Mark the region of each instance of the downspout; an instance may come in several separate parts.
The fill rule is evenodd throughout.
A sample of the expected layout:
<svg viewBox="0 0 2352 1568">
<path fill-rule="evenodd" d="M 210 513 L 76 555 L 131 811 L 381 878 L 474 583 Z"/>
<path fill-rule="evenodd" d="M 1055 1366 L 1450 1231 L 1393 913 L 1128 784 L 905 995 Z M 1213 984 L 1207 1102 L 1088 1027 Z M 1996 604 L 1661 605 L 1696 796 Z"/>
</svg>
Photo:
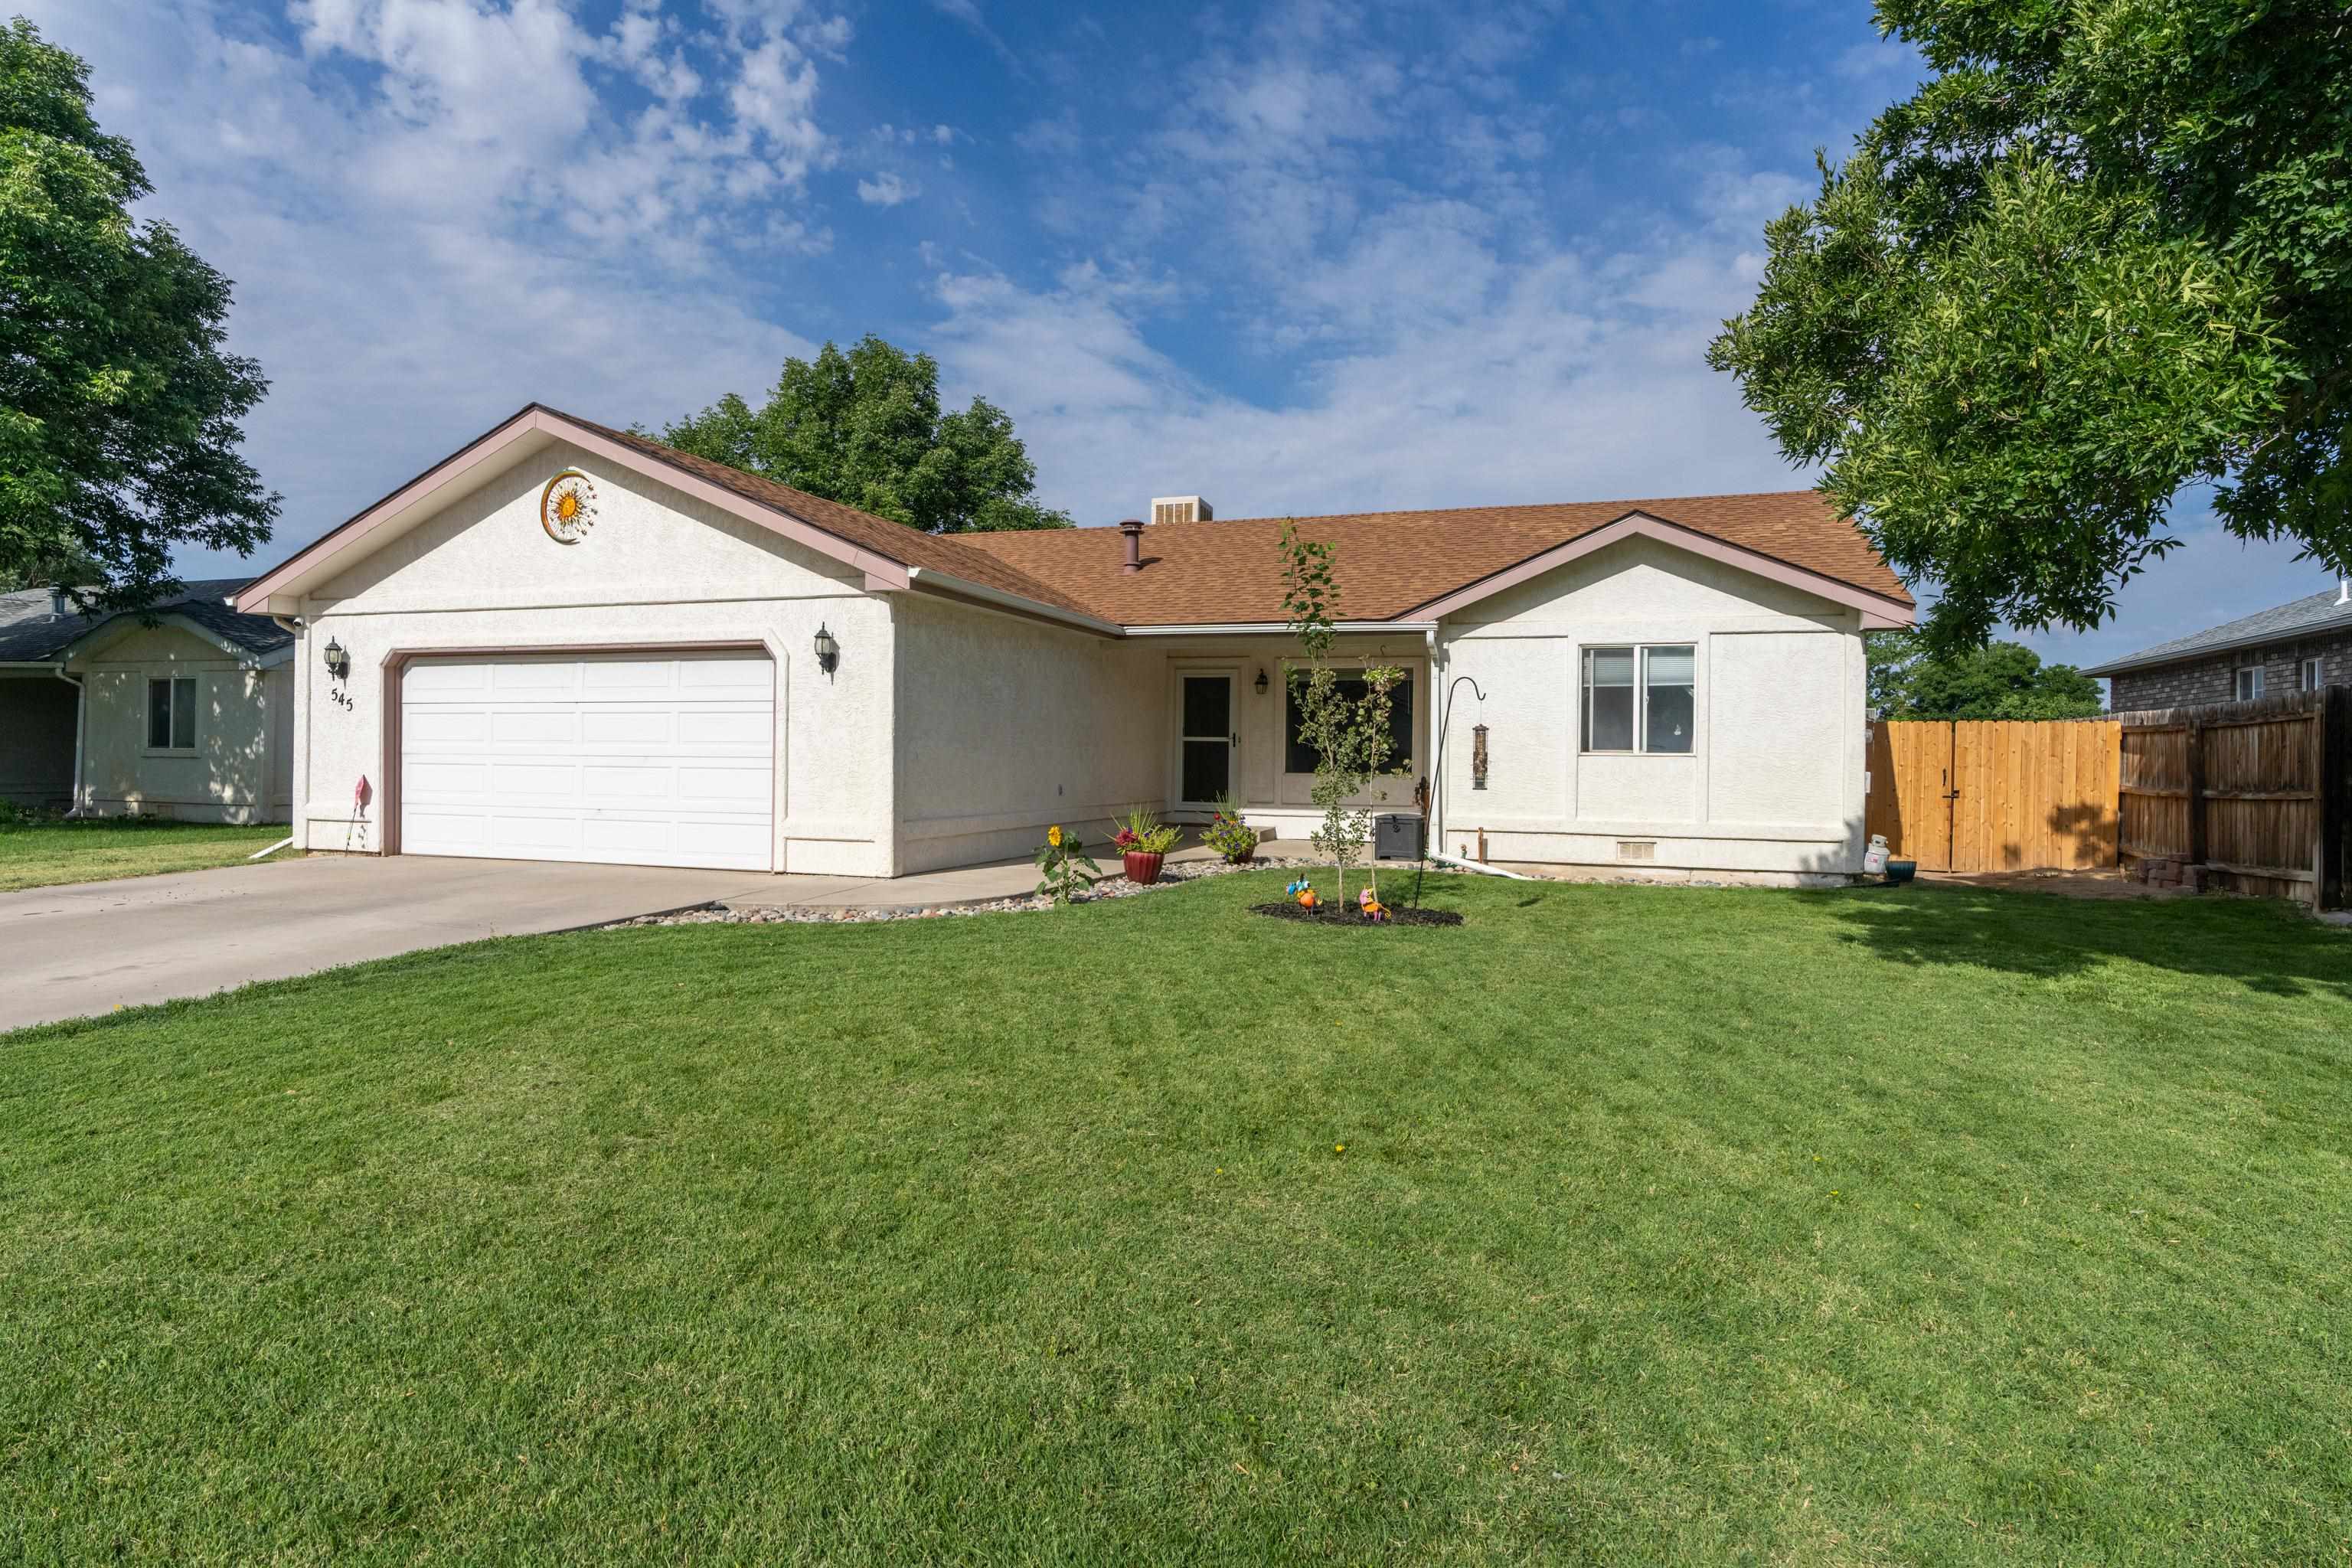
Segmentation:
<svg viewBox="0 0 2352 1568">
<path fill-rule="evenodd" d="M 1445 702 L 1437 695 L 1445 689 L 1437 632 L 1437 623 L 1433 621 L 1424 630 L 1428 687 L 1432 710 L 1429 716 L 1436 730 L 1432 747 L 1433 757 L 1430 778 L 1428 817 L 1423 828 L 1428 838 L 1423 845 L 1424 853 L 1443 843 L 1440 808 L 1443 787 L 1442 767 L 1444 745 Z"/>
<path fill-rule="evenodd" d="M 82 809 L 83 763 L 87 699 L 86 684 L 83 679 L 68 675 L 61 662 L 53 672 L 57 678 L 73 687 L 77 693 L 77 714 L 70 805 L 67 815 L 69 818 L 79 816 Z"/>
</svg>

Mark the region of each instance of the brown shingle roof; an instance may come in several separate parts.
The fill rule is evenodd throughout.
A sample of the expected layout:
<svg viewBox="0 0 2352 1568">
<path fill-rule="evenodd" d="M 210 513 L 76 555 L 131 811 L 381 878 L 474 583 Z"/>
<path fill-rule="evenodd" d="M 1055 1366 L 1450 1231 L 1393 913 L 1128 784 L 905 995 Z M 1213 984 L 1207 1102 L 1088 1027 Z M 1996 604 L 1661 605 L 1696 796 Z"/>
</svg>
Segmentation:
<svg viewBox="0 0 2352 1568">
<path fill-rule="evenodd" d="M 1057 590 L 1099 618 L 1131 626 L 1282 622 L 1280 536 L 1286 522 L 1295 521 L 1305 537 L 1339 543 L 1340 615 L 1347 620 L 1391 620 L 1637 511 L 1910 606 L 1914 601 L 1857 529 L 1842 520 L 1817 491 L 1795 491 L 1656 500 L 1571 503 L 1160 524 L 1142 535 L 1143 572 L 1122 574 L 1123 547 L 1118 531 L 1106 528 L 966 535 L 961 542 Z"/>
<path fill-rule="evenodd" d="M 1122 536 L 1110 527 L 935 536 L 644 437 L 564 415 L 572 423 L 893 560 L 1126 626 L 1283 622 L 1280 532 L 1294 521 L 1305 537 L 1340 543 L 1341 616 L 1355 621 L 1391 619 L 1638 511 L 1910 606 L 1914 601 L 1856 528 L 1840 520 L 1820 493 L 1804 491 L 1156 524 L 1143 533 L 1144 571 L 1124 574 Z"/>
</svg>

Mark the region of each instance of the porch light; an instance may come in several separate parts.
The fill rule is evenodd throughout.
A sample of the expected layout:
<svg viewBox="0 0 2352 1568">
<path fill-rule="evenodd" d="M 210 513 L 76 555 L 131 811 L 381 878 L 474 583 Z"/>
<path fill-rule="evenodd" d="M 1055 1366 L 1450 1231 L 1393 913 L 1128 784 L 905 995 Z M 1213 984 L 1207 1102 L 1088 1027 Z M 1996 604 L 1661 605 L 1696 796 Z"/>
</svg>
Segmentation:
<svg viewBox="0 0 2352 1568">
<path fill-rule="evenodd" d="M 1481 792 L 1487 787 L 1488 762 L 1488 749 L 1487 744 L 1488 728 L 1483 722 L 1473 726 L 1474 746 L 1472 763 L 1472 788 Z"/>
<path fill-rule="evenodd" d="M 350 668 L 350 654 L 331 637 L 323 653 L 324 665 L 331 677 L 338 682 L 347 679 Z"/>
<path fill-rule="evenodd" d="M 1257 673 L 1254 685 L 1255 692 L 1262 696 L 1267 692 L 1269 686 L 1267 672 L 1262 668 Z"/>
<path fill-rule="evenodd" d="M 839 643 L 822 622 L 814 638 L 814 650 L 819 668 L 830 677 L 837 668 L 840 649 Z"/>
</svg>

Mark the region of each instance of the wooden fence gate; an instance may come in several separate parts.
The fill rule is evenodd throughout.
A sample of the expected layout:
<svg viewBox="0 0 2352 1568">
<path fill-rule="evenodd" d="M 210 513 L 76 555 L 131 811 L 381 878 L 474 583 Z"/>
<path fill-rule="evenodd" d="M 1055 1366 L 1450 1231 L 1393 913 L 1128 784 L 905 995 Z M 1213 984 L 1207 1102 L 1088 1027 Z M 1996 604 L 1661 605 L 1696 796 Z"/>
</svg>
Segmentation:
<svg viewBox="0 0 2352 1568">
<path fill-rule="evenodd" d="M 2110 720 L 2058 721 L 1893 721 L 1877 722 L 1871 731 L 1866 833 L 1885 836 L 1894 855 L 1915 859 L 1922 869 L 1968 872 L 2051 868 L 2088 869 L 2116 866 L 2119 849 L 2118 792 L 2122 725 Z"/>
</svg>

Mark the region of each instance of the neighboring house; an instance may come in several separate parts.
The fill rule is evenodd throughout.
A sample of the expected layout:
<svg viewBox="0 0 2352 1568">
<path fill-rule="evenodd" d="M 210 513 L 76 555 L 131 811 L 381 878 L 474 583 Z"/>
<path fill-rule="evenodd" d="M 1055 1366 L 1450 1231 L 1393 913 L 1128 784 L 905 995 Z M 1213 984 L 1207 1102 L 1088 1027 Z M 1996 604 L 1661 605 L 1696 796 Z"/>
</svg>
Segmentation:
<svg viewBox="0 0 2352 1568">
<path fill-rule="evenodd" d="M 2242 700 L 2352 682 L 2352 583 L 2341 582 L 2333 589 L 2160 645 L 2084 672 L 2111 680 L 2110 709 L 2116 712 Z"/>
<path fill-rule="evenodd" d="M 674 864 L 884 877 L 1027 854 L 1057 821 L 1087 832 L 1137 802 L 1188 817 L 1231 791 L 1253 823 L 1297 837 L 1313 826 L 1311 763 L 1289 718 L 1278 519 L 1220 521 L 1194 497 L 1154 503 L 1155 525 L 937 537 L 533 405 L 251 584 L 238 605 L 299 625 L 295 836 L 308 848 Z M 1863 849 L 1865 630 L 1910 625 L 1913 601 L 1857 531 L 1804 492 L 1299 519 L 1304 534 L 1337 542 L 1343 658 L 1403 667 L 1399 724 L 1407 772 L 1365 798 L 1404 811 L 1433 764 L 1447 694 L 1455 694 L 1436 806 L 1448 850 L 1484 840 L 1490 858 L 1790 880 L 1855 872 Z M 1474 779 L 1474 726 L 1487 727 L 1484 777 Z"/>
<path fill-rule="evenodd" d="M 64 595 L 45 589 L 0 595 L 0 799 L 25 805 L 101 815 L 143 814 L 193 820 L 239 823 L 289 820 L 292 796 L 293 636 L 268 617 L 236 612 L 230 601 L 246 578 L 193 583 L 145 612 L 85 616 L 73 613 Z"/>
</svg>

